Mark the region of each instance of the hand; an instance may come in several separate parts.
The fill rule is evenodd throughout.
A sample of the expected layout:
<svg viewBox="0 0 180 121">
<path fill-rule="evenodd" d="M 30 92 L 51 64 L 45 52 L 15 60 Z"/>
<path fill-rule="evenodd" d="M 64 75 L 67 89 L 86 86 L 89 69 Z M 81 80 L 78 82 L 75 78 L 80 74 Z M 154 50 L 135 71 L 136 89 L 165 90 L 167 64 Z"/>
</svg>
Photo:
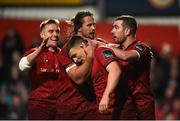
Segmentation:
<svg viewBox="0 0 180 121">
<path fill-rule="evenodd" d="M 45 38 L 47 39 L 43 39 L 39 47 L 41 49 L 48 48 L 47 43 L 47 42 L 50 37 Z"/>
<path fill-rule="evenodd" d="M 99 112 L 103 114 L 109 113 L 109 105 L 108 107 L 109 103 L 109 96 L 105 95 L 104 94 L 99 104 Z"/>
<path fill-rule="evenodd" d="M 110 48 L 115 48 L 113 47 L 117 48 L 121 45 L 118 44 L 110 43 L 109 42 L 106 46 Z"/>
<path fill-rule="evenodd" d="M 105 47 L 108 42 L 104 40 L 101 38 L 97 38 L 95 39 L 99 47 Z"/>
<path fill-rule="evenodd" d="M 106 44 L 109 43 L 105 40 L 101 38 L 96 38 L 94 39 L 98 42 L 101 42 Z"/>
<path fill-rule="evenodd" d="M 94 52 L 97 47 L 97 42 L 93 40 L 89 40 L 87 44 L 85 46 L 85 43 L 82 43 L 81 47 L 83 48 L 87 56 L 87 58 L 93 58 L 94 56 Z"/>
</svg>

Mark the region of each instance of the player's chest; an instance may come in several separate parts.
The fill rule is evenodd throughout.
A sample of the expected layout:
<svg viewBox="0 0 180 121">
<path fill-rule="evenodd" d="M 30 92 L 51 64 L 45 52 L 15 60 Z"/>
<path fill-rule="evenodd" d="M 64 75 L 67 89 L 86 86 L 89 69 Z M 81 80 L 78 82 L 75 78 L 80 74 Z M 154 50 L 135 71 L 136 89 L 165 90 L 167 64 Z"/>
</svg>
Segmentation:
<svg viewBox="0 0 180 121">
<path fill-rule="evenodd" d="M 98 64 L 98 61 L 94 60 L 91 73 L 91 78 L 94 80 L 98 80 L 96 79 L 101 78 L 107 75 L 107 72 L 103 66 L 103 64 L 102 66 L 99 62 Z"/>
<path fill-rule="evenodd" d="M 36 67 L 38 71 L 38 72 L 43 73 L 48 72 L 55 73 L 59 73 L 60 71 L 60 67 L 57 53 L 52 53 L 48 52 L 50 53 L 42 53 L 37 60 Z"/>
</svg>

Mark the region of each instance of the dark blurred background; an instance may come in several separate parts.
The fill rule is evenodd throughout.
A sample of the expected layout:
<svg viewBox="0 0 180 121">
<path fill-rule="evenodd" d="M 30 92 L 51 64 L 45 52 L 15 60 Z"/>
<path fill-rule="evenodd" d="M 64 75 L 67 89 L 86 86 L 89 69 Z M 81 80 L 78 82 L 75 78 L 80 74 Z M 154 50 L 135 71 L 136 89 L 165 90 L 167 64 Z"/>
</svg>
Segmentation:
<svg viewBox="0 0 180 121">
<path fill-rule="evenodd" d="M 66 22 L 66 20 L 70 19 L 80 10 L 88 10 L 92 12 L 97 22 L 97 37 L 100 37 L 110 42 L 113 42 L 111 32 L 113 19 L 118 16 L 124 14 L 129 14 L 135 16 L 139 24 L 137 34 L 137 39 L 143 41 L 151 46 L 154 53 L 154 57 L 152 62 L 151 81 L 151 88 L 156 99 L 156 117 L 160 120 L 180 120 L 180 0 L 23 0 L 1 0 L 0 3 L 0 119 L 27 119 L 27 102 L 29 87 L 30 87 L 28 73 L 19 71 L 18 66 L 19 61 L 25 51 L 39 44 L 40 40 L 39 35 L 39 25 L 42 20 L 49 18 L 58 18 L 61 22 L 61 30 L 63 43 L 67 42 L 68 34 L 71 28 Z"/>
</svg>

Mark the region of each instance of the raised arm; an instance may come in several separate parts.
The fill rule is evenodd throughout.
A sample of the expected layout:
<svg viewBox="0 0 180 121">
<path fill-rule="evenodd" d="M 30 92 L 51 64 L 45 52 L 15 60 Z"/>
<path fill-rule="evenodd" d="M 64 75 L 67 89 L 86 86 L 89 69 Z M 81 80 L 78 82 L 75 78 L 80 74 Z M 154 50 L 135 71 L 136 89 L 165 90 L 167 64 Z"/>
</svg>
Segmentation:
<svg viewBox="0 0 180 121">
<path fill-rule="evenodd" d="M 66 71 L 68 75 L 76 84 L 80 85 L 84 83 L 88 76 L 91 70 L 93 59 L 94 58 L 86 58 L 85 62 L 81 65 L 79 65 L 79 66 L 74 63 L 71 64 L 66 67 Z"/>
<path fill-rule="evenodd" d="M 32 64 L 33 64 L 36 59 L 45 47 L 47 42 L 48 38 L 44 40 L 43 40 L 41 44 L 38 48 L 34 49 L 36 50 L 31 53 L 21 58 L 19 64 L 19 68 L 21 71 L 25 71 L 30 69 Z"/>
<path fill-rule="evenodd" d="M 92 42 L 94 41 L 89 41 L 87 45 L 83 44 L 82 43 L 82 48 L 83 48 L 86 54 L 86 58 L 84 62 L 85 63 L 80 64 L 82 65 L 77 65 L 74 63 L 69 65 L 66 69 L 66 71 L 70 78 L 77 84 L 83 84 L 85 82 L 91 71 L 93 60 L 95 48 L 97 47 L 96 43 Z"/>
</svg>

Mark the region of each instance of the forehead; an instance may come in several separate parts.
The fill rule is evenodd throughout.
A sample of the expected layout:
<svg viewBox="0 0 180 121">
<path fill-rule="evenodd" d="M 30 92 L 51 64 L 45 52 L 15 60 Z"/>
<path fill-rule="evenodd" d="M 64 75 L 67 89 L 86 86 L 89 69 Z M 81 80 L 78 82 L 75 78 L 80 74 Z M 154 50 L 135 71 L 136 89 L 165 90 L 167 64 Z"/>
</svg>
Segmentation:
<svg viewBox="0 0 180 121">
<path fill-rule="evenodd" d="M 95 23 L 94 18 L 91 16 L 86 16 L 83 18 L 83 22 L 86 23 Z"/>
<path fill-rule="evenodd" d="M 72 55 L 79 53 L 78 52 L 78 50 L 81 48 L 78 49 L 76 46 L 75 48 L 71 48 L 69 51 L 70 58 Z"/>
<path fill-rule="evenodd" d="M 59 30 L 59 25 L 55 23 L 48 23 L 50 24 L 46 24 L 44 27 L 44 28 L 49 29 L 54 28 L 58 28 Z"/>
<path fill-rule="evenodd" d="M 115 22 L 114 20 L 113 26 L 120 26 L 124 23 L 123 22 L 122 20 L 116 20 Z"/>
</svg>

